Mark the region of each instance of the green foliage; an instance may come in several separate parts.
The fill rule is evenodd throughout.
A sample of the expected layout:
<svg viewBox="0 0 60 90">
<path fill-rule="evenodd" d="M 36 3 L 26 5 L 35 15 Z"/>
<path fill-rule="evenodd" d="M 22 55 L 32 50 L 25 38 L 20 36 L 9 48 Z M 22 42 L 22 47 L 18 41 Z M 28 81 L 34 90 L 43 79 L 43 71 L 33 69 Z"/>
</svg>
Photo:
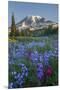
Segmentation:
<svg viewBox="0 0 60 90">
<path fill-rule="evenodd" d="M 33 36 L 47 36 L 51 35 L 58 34 L 58 27 L 54 28 L 53 29 L 52 25 L 48 25 L 50 26 L 47 28 L 42 29 L 44 30 L 40 30 L 40 29 L 33 32 Z"/>
<path fill-rule="evenodd" d="M 19 30 L 16 30 L 15 33 L 15 37 L 18 36 L 20 36 Z"/>
<path fill-rule="evenodd" d="M 49 62 L 53 70 L 53 73 L 51 77 L 46 80 L 47 85 L 58 85 L 58 58 L 54 57 L 51 57 Z"/>
<path fill-rule="evenodd" d="M 10 36 L 13 36 L 11 37 L 15 36 L 16 28 L 14 16 L 14 14 L 12 14 L 12 20 L 11 27 L 11 31 Z"/>
<path fill-rule="evenodd" d="M 21 30 L 20 35 L 21 36 L 30 36 L 30 32 L 29 29 L 24 29 L 26 30 Z"/>
<path fill-rule="evenodd" d="M 44 36 L 48 36 L 56 34 L 58 34 L 58 27 L 54 28 L 53 29 L 52 25 L 48 25 L 50 26 L 47 28 L 37 30 L 33 31 L 30 31 L 28 27 L 28 29 L 21 30 L 19 33 L 19 30 L 16 30 L 15 19 L 14 21 L 14 16 L 12 14 L 12 22 L 10 35 L 11 37 L 14 36 L 16 37 L 21 36 L 19 37 L 23 36 L 27 37 L 25 36 L 29 37 L 27 36 L 32 37 L 37 37 Z"/>
<path fill-rule="evenodd" d="M 14 14 L 12 14 L 12 20 L 11 27 L 11 31 L 9 35 L 11 37 L 19 36 L 19 30 L 16 30 L 16 26 L 15 21 Z"/>
<path fill-rule="evenodd" d="M 58 33 L 58 27 L 54 28 L 53 29 L 52 25 L 48 25 L 50 26 L 45 30 L 44 34 L 47 35 L 59 34 Z"/>
</svg>

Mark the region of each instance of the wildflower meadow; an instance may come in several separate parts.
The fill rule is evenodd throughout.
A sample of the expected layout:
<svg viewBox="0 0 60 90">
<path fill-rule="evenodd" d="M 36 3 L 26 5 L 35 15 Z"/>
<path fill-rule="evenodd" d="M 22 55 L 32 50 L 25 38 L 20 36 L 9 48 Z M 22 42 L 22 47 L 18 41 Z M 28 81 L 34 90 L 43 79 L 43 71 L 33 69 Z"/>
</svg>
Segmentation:
<svg viewBox="0 0 60 90">
<path fill-rule="evenodd" d="M 46 86 L 50 86 L 57 85 L 58 83 L 58 48 L 57 37 L 53 36 L 55 37 L 39 37 L 37 40 L 37 37 L 33 38 L 32 36 L 32 38 L 28 40 L 28 37 L 26 38 L 19 38 L 15 40 L 9 40 L 9 88 L 18 88 L 27 87 Z M 22 39 L 22 41 L 20 40 Z"/>
</svg>

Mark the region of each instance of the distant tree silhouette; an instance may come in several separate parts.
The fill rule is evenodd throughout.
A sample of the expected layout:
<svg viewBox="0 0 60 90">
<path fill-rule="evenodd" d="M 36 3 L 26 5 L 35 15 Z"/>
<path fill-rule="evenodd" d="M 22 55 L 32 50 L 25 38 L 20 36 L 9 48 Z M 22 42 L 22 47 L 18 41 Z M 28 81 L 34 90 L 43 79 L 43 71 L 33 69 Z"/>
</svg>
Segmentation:
<svg viewBox="0 0 60 90">
<path fill-rule="evenodd" d="M 11 29 L 10 36 L 13 37 L 19 36 L 20 34 L 19 35 L 19 30 L 16 29 L 15 18 L 14 17 L 14 13 L 12 14 L 12 18 Z"/>
<path fill-rule="evenodd" d="M 15 23 L 14 14 L 12 14 L 12 18 L 11 29 L 10 36 L 14 37 L 16 33 L 16 27 Z"/>
</svg>

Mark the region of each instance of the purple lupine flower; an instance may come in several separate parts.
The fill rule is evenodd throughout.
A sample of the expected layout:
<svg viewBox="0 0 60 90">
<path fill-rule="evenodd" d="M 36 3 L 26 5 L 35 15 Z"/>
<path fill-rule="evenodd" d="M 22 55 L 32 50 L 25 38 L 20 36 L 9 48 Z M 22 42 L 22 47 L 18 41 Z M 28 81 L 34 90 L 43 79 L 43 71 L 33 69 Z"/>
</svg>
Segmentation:
<svg viewBox="0 0 60 90">
<path fill-rule="evenodd" d="M 31 47 L 35 46 L 36 42 L 33 41 L 31 42 L 26 46 L 29 48 L 33 48 Z"/>
<path fill-rule="evenodd" d="M 38 46 L 42 47 L 40 48 L 45 47 L 45 42 L 38 42 Z"/>
<path fill-rule="evenodd" d="M 19 63 L 21 64 L 18 64 L 18 66 L 24 68 L 25 65 L 23 63 Z"/>
<path fill-rule="evenodd" d="M 23 57 L 25 55 L 26 49 L 24 45 L 23 44 L 19 44 L 18 49 L 14 51 L 16 51 L 15 55 L 16 54 L 15 56 L 18 58 Z"/>
<path fill-rule="evenodd" d="M 53 52 L 51 51 L 52 50 L 48 51 L 49 58 L 51 56 L 53 56 Z"/>
<path fill-rule="evenodd" d="M 56 48 L 53 53 L 53 56 L 57 57 L 58 55 L 58 50 Z"/>
<path fill-rule="evenodd" d="M 30 58 L 32 61 L 33 62 L 38 62 L 39 55 L 37 51 L 33 51 L 35 52 L 32 52 Z"/>
<path fill-rule="evenodd" d="M 20 77 L 22 80 L 24 78 L 24 74 L 23 73 Z"/>
<path fill-rule="evenodd" d="M 12 89 L 13 87 L 13 82 L 12 82 L 9 84 L 9 88 Z"/>
<path fill-rule="evenodd" d="M 39 70 L 41 71 L 37 72 L 37 76 L 40 81 L 42 79 L 44 75 L 43 70 Z"/>
<path fill-rule="evenodd" d="M 33 46 L 37 46 L 44 47 L 45 46 L 45 42 L 37 42 L 34 41 L 30 42 L 27 46 L 28 48 L 32 48 Z"/>
<path fill-rule="evenodd" d="M 25 75 L 27 78 L 28 74 L 28 70 L 29 69 L 25 68 Z"/>
<path fill-rule="evenodd" d="M 37 66 L 38 69 L 42 69 L 43 68 L 43 64 L 42 63 L 38 63 Z"/>
<path fill-rule="evenodd" d="M 21 76 L 19 72 L 17 75 L 17 78 L 21 78 L 19 77 Z"/>
<path fill-rule="evenodd" d="M 14 83 L 11 83 L 9 84 L 9 88 L 15 88 L 16 87 L 17 88 L 19 86 L 19 87 L 22 87 L 24 83 L 24 78 L 28 76 L 28 68 L 23 63 L 18 64 L 17 66 L 19 67 L 20 69 L 22 69 L 22 72 L 21 73 L 20 72 L 17 72 L 15 71 L 11 73 L 13 77 L 13 79 L 16 81 Z M 15 83 L 15 84 L 14 84 Z"/>
<path fill-rule="evenodd" d="M 43 68 L 43 64 L 42 63 L 38 63 L 37 66 L 37 75 L 38 79 L 42 80 L 40 79 L 42 79 L 44 75 Z"/>
<path fill-rule="evenodd" d="M 39 59 L 40 62 L 43 62 L 43 56 L 44 55 L 40 54 Z"/>
<path fill-rule="evenodd" d="M 44 55 L 44 65 L 48 66 L 49 64 L 49 56 L 47 52 L 45 52 Z"/>
</svg>

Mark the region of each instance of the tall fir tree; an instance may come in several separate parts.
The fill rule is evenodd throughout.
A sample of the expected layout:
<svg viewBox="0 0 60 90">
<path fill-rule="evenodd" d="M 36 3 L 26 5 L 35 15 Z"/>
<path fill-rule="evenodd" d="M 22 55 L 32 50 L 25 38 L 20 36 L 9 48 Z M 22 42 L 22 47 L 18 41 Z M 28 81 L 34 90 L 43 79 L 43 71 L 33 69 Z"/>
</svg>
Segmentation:
<svg viewBox="0 0 60 90">
<path fill-rule="evenodd" d="M 14 37 L 16 33 L 16 28 L 15 21 L 14 14 L 12 14 L 12 19 L 11 30 L 10 36 Z"/>
</svg>

